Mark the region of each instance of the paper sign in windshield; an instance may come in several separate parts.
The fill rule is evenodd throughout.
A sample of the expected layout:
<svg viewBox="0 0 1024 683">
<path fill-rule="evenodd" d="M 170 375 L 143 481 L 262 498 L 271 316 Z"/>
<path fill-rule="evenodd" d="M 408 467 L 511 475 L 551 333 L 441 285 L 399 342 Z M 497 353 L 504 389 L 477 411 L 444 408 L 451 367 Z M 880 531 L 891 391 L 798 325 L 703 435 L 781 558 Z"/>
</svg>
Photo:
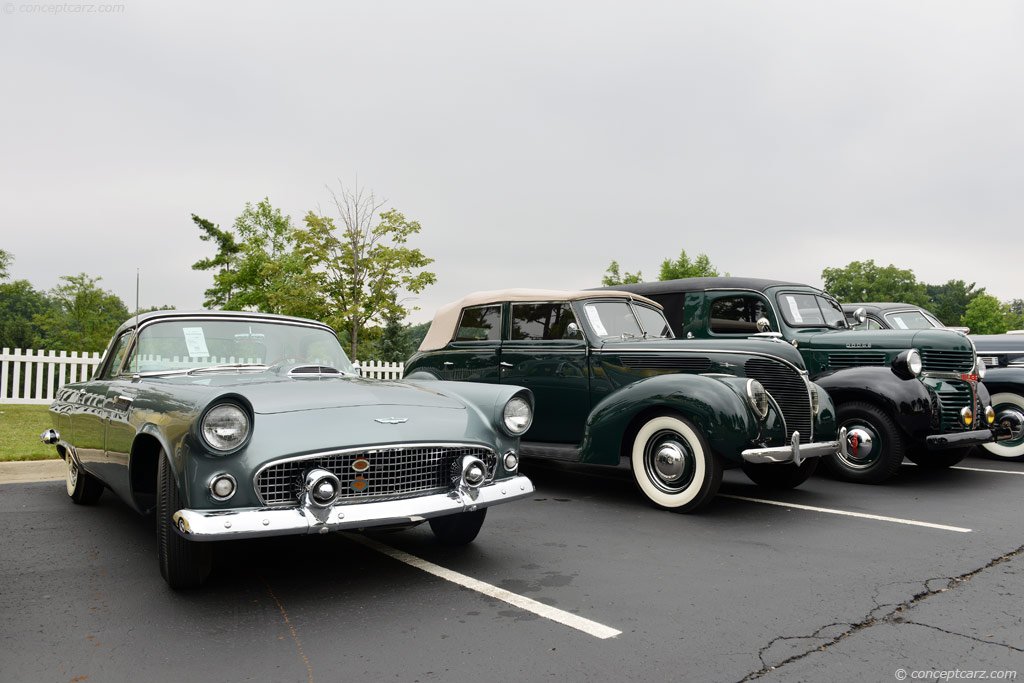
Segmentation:
<svg viewBox="0 0 1024 683">
<path fill-rule="evenodd" d="M 790 308 L 791 312 L 794 322 L 798 323 L 802 323 L 803 319 L 800 313 L 795 297 L 786 297 L 787 302 Z"/>
<path fill-rule="evenodd" d="M 183 331 L 189 356 L 198 358 L 205 357 L 210 357 L 202 327 L 184 327 Z"/>
<path fill-rule="evenodd" d="M 598 310 L 593 305 L 586 305 L 585 309 L 588 319 L 596 334 L 600 336 L 608 336 L 607 331 L 602 322 Z"/>
</svg>

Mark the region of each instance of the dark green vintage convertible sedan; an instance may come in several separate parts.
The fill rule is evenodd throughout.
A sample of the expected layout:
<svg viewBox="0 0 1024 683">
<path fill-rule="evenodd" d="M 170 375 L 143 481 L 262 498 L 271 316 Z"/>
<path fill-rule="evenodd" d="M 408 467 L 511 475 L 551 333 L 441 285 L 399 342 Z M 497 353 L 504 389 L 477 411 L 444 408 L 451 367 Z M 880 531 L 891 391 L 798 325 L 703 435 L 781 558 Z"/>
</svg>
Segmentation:
<svg viewBox="0 0 1024 683">
<path fill-rule="evenodd" d="M 519 436 L 531 426 L 533 395 L 524 387 L 361 379 L 330 327 L 310 320 L 252 313 L 159 311 L 128 320 L 118 329 L 92 380 L 63 386 L 50 408 L 54 427 L 41 435 L 67 463 L 67 492 L 75 503 L 94 503 L 107 487 L 140 513 L 156 512 L 161 575 L 175 588 L 199 585 L 211 571 L 211 541 L 386 526 L 411 526 L 427 520 L 441 542 L 460 545 L 475 539 L 489 506 L 530 496 L 534 489 L 530 479 L 518 474 Z"/>
<path fill-rule="evenodd" d="M 621 457 L 629 461 L 639 490 L 655 505 L 678 512 L 694 511 L 708 503 L 717 491 L 724 467 L 739 466 L 758 484 L 782 488 L 797 486 L 808 478 L 820 457 L 840 450 L 834 409 L 828 396 L 808 380 L 800 355 L 792 346 L 772 339 L 696 341 L 674 339 L 659 304 L 627 292 L 509 290 L 472 294 L 439 310 L 417 354 L 406 365 L 407 376 L 471 382 L 497 382 L 528 387 L 536 398 L 536 419 L 523 437 L 522 455 L 618 466 Z"/>
</svg>

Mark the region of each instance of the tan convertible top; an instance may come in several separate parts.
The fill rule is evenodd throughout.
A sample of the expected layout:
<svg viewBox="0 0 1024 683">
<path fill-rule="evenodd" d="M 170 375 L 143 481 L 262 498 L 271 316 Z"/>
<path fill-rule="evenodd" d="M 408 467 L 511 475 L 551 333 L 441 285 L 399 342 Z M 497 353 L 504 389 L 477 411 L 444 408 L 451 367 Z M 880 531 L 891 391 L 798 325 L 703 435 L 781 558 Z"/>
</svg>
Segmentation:
<svg viewBox="0 0 1024 683">
<path fill-rule="evenodd" d="M 660 304 L 643 296 L 625 291 L 605 290 L 555 290 L 533 289 L 506 289 L 500 290 L 474 292 L 457 301 L 445 305 L 437 310 L 427 334 L 419 347 L 420 351 L 438 350 L 447 345 L 453 338 L 461 316 L 461 311 L 467 307 L 506 302 L 539 302 L 572 301 L 599 298 L 619 298 L 640 301 L 662 310 Z"/>
</svg>

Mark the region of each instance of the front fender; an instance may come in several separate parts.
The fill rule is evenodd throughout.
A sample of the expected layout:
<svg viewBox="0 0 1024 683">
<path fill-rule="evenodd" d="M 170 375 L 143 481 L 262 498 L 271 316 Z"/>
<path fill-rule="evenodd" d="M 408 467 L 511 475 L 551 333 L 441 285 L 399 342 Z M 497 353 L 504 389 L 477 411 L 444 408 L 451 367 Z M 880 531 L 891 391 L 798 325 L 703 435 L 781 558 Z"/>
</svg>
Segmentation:
<svg viewBox="0 0 1024 683">
<path fill-rule="evenodd" d="M 695 424 L 715 452 L 734 462 L 742 462 L 741 451 L 758 438 L 760 426 L 744 396 L 745 378 L 670 374 L 652 377 L 627 385 L 608 395 L 595 406 L 588 417 L 581 447 L 581 462 L 600 464 L 618 464 L 626 438 L 640 417 L 663 410 L 678 413 Z"/>
<path fill-rule="evenodd" d="M 995 367 L 993 368 L 987 368 L 986 375 L 982 383 L 988 390 L 990 394 L 1005 393 L 1011 393 L 1024 396 L 1024 368 L 1012 367 Z"/>
<path fill-rule="evenodd" d="M 891 416 L 901 429 L 912 436 L 930 432 L 931 406 L 929 394 L 923 383 L 917 378 L 901 379 L 888 367 L 863 366 L 821 373 L 814 378 L 815 383 L 825 389 L 838 410 L 845 402 L 860 401 L 875 405 Z"/>
</svg>

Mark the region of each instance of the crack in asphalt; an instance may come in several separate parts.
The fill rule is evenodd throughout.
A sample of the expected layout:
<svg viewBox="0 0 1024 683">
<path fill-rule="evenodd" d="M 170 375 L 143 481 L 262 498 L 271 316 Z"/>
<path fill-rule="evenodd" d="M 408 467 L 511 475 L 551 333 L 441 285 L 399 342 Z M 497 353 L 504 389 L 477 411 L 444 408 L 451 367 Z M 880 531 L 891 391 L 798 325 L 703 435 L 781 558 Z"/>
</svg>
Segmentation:
<svg viewBox="0 0 1024 683">
<path fill-rule="evenodd" d="M 978 638 L 969 635 L 947 630 L 936 626 L 919 622 L 907 620 L 899 620 L 899 623 L 909 624 L 929 628 L 950 635 L 960 637 L 979 643 L 991 645 L 1001 646 L 1014 651 L 1020 652 L 1024 652 L 1024 649 L 1006 643 L 1002 643 Z"/>
<path fill-rule="evenodd" d="M 953 635 L 966 638 L 991 645 L 1001 646 L 1019 652 L 1024 651 L 1014 646 L 982 640 L 962 634 L 950 632 L 925 624 L 903 620 L 897 616 L 906 610 L 931 597 L 952 590 L 983 572 L 992 568 L 1024 553 L 1024 544 L 1015 550 L 993 559 L 982 567 L 955 577 L 940 577 L 927 579 L 924 583 L 925 590 L 915 594 L 908 600 L 899 604 L 889 612 L 879 617 L 873 615 L 886 605 L 877 605 L 879 591 L 876 590 L 874 596 L 876 606 L 864 619 L 857 623 L 835 622 L 826 625 L 816 630 L 809 636 L 778 636 L 758 650 L 758 656 L 764 667 L 749 674 L 736 683 L 743 683 L 758 679 L 791 663 L 805 658 L 813 653 L 823 651 L 837 644 L 851 635 L 880 623 L 908 623 L 931 628 Z M 777 643 L 798 640 L 825 640 L 823 644 L 806 651 L 787 658 L 777 664 L 769 665 L 765 660 L 766 653 Z M 836 627 L 841 627 L 846 630 L 835 636 L 820 636 L 823 632 Z M 940 588 L 930 588 L 931 582 L 942 582 L 946 584 Z"/>
</svg>

